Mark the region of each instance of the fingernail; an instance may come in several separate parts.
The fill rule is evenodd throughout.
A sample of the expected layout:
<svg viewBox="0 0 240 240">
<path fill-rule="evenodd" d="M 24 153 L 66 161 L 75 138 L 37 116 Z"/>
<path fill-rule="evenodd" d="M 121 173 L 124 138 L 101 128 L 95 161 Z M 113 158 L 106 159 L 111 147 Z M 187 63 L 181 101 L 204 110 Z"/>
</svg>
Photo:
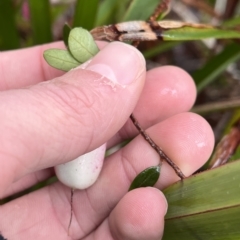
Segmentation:
<svg viewBox="0 0 240 240">
<path fill-rule="evenodd" d="M 91 61 L 86 67 L 86 69 L 96 72 L 107 78 L 111 81 L 118 84 L 123 85 L 129 85 L 138 78 L 145 69 L 145 60 L 141 53 L 133 47 L 129 45 L 117 42 L 109 44 L 98 53 Z"/>
</svg>

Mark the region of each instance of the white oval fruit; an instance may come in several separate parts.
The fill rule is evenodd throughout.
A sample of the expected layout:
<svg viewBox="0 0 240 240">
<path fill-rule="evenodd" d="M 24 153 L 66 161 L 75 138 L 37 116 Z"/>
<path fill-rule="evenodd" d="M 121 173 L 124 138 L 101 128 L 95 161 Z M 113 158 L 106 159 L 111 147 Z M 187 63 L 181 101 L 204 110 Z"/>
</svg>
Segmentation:
<svg viewBox="0 0 240 240">
<path fill-rule="evenodd" d="M 105 156 L 106 144 L 104 144 L 98 148 L 75 159 L 69 162 L 55 166 L 55 172 L 59 180 L 60 181 L 67 186 L 68 186 L 75 189 L 85 189 L 91 186 L 97 179 L 99 175 L 102 168 L 104 157 Z"/>
</svg>

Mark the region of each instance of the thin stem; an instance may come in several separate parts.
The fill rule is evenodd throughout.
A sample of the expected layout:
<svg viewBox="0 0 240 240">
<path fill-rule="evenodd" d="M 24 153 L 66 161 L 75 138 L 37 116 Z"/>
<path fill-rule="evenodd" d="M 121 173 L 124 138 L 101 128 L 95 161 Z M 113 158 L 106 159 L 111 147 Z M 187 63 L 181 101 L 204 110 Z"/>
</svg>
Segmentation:
<svg viewBox="0 0 240 240">
<path fill-rule="evenodd" d="M 70 227 L 72 222 L 73 212 L 73 200 L 74 190 L 76 189 L 72 188 L 71 190 L 70 205 L 71 206 L 70 209 L 70 218 L 68 228 L 68 236 L 70 236 Z"/>
<path fill-rule="evenodd" d="M 193 112 L 195 112 L 199 114 L 205 114 L 218 111 L 231 110 L 229 109 L 239 108 L 240 106 L 240 98 L 238 98 L 234 99 L 225 101 L 218 102 L 205 104 L 203 105 L 196 106 L 190 110 Z"/>
<path fill-rule="evenodd" d="M 166 160 L 166 161 L 174 170 L 178 176 L 182 179 L 186 178 L 185 177 L 185 176 L 177 165 L 166 155 L 163 151 L 151 138 L 143 129 L 140 125 L 139 123 L 133 114 L 131 114 L 130 117 L 134 125 L 143 137 L 150 145 L 158 154 L 160 156 L 160 160 L 162 163 L 162 158 Z"/>
</svg>

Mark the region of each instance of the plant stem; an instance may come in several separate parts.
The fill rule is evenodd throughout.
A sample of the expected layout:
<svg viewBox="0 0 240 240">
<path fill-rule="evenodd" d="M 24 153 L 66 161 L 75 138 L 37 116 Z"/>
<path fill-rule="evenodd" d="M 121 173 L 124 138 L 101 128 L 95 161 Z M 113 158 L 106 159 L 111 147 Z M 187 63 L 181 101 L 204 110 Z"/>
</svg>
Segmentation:
<svg viewBox="0 0 240 240">
<path fill-rule="evenodd" d="M 234 99 L 225 101 L 218 102 L 205 104 L 203 105 L 195 106 L 195 107 L 191 109 L 191 111 L 202 115 L 213 112 L 220 111 L 228 110 L 240 107 L 240 98 L 238 98 Z"/>
<path fill-rule="evenodd" d="M 70 233 L 70 228 L 72 220 L 73 212 L 73 200 L 74 190 L 76 189 L 72 188 L 71 190 L 70 205 L 70 218 L 68 228 L 68 236 L 71 236 L 69 235 Z"/>
<path fill-rule="evenodd" d="M 168 164 L 173 168 L 176 173 L 181 179 L 181 180 L 185 178 L 185 176 L 177 165 L 166 155 L 163 151 L 151 138 L 144 130 L 140 125 L 139 123 L 133 114 L 131 114 L 130 117 L 134 125 L 143 137 L 150 145 L 158 154 L 160 156 L 160 160 L 162 163 L 162 159 L 165 159 Z"/>
</svg>

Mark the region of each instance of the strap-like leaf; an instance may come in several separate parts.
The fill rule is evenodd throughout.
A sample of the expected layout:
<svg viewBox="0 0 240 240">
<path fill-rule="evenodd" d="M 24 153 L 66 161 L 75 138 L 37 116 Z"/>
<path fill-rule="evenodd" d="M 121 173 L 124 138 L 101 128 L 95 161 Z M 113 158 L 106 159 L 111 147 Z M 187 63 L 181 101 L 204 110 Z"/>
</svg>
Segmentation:
<svg viewBox="0 0 240 240">
<path fill-rule="evenodd" d="M 177 28 L 176 29 L 164 30 L 163 31 L 160 35 L 162 36 L 163 40 L 170 41 L 182 41 L 195 40 L 199 40 L 209 38 L 223 39 L 240 38 L 240 32 L 235 30 L 227 30 L 215 28 L 207 28 L 202 27 L 202 28 L 186 26 L 185 27 Z"/>
<path fill-rule="evenodd" d="M 76 2 L 74 18 L 73 21 L 73 25 L 74 27 L 81 26 L 86 29 L 90 30 L 91 29 L 95 26 L 95 20 L 97 15 L 98 7 L 100 1 L 98 0 L 77 0 Z"/>
<path fill-rule="evenodd" d="M 198 92 L 199 92 L 204 89 L 204 87 L 211 83 L 213 81 L 226 69 L 228 65 L 240 59 L 240 45 L 236 43 L 233 43 L 227 46 L 226 46 L 224 50 L 220 53 L 215 56 L 206 63 L 203 67 L 192 74 L 193 77 L 196 83 Z"/>
<path fill-rule="evenodd" d="M 156 7 L 159 3 L 159 0 L 137 0 L 133 0 L 130 5 L 125 14 L 122 20 L 122 21 L 141 20 L 147 20 L 151 15 Z"/>
<path fill-rule="evenodd" d="M 195 175 L 172 185 L 163 191 L 167 199 L 169 207 L 167 214 L 165 217 L 165 227 L 163 240 L 199 240 L 197 239 L 213 240 L 240 239 L 240 230 L 239 226 L 240 218 L 240 161 L 235 161 L 235 162 Z"/>
<path fill-rule="evenodd" d="M 31 22 L 33 34 L 34 44 L 38 44 L 47 43 L 52 41 L 51 20 L 51 16 L 50 1 L 48 0 L 34 1 L 36 0 L 28 0 L 31 18 Z"/>
<path fill-rule="evenodd" d="M 15 16 L 14 15 L 15 11 L 14 7 L 14 3 L 11 1 L 4 0 L 0 1 L 0 50 L 3 50 L 16 49 L 20 47 L 20 36 L 19 36 L 15 20 Z"/>
</svg>

